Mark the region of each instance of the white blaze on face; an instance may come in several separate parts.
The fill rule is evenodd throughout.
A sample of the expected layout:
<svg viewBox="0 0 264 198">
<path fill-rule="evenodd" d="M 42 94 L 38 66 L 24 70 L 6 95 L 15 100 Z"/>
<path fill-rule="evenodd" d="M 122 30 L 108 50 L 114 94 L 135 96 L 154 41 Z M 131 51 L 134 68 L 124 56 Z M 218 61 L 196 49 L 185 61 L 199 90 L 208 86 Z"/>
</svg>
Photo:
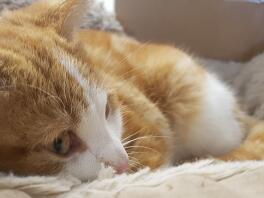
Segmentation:
<svg viewBox="0 0 264 198">
<path fill-rule="evenodd" d="M 77 134 L 87 145 L 88 149 L 84 152 L 75 157 L 70 161 L 67 164 L 64 171 L 73 175 L 83 180 L 88 179 L 92 179 L 96 177 L 101 167 L 100 162 L 108 163 L 116 169 L 119 170 L 128 165 L 128 156 L 121 142 L 122 128 L 122 120 L 120 111 L 116 110 L 110 113 L 108 118 L 106 120 L 105 114 L 107 99 L 107 94 L 105 90 L 96 86 L 95 84 L 86 80 L 81 74 L 75 66 L 77 63 L 70 57 L 64 54 L 61 59 L 61 63 L 83 88 L 85 92 L 88 108 L 80 112 L 81 116 L 81 121 L 78 129 Z"/>
</svg>

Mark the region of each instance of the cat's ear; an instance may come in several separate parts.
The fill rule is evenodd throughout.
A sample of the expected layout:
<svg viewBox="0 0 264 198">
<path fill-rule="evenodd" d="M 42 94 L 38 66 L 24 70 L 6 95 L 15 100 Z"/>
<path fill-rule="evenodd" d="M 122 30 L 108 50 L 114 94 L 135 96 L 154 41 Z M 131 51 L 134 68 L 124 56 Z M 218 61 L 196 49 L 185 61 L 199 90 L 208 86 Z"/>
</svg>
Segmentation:
<svg viewBox="0 0 264 198">
<path fill-rule="evenodd" d="M 50 8 L 45 12 L 40 17 L 37 21 L 38 25 L 45 26 L 53 27 L 60 35 L 70 40 L 72 39 L 75 30 L 79 28 L 82 19 L 89 6 L 89 0 L 49 0 L 47 3 L 51 4 Z"/>
</svg>

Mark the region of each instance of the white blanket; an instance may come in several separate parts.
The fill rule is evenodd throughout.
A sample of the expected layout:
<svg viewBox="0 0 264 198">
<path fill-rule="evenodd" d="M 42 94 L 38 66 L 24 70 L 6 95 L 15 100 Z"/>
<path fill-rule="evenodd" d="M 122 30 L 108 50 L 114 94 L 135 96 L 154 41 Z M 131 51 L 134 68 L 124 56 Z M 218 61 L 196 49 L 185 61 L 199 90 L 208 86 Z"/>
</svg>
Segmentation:
<svg viewBox="0 0 264 198">
<path fill-rule="evenodd" d="M 189 163 L 179 166 L 157 171 L 154 173 L 146 169 L 130 175 L 122 175 L 114 177 L 109 169 L 102 170 L 99 178 L 91 183 L 87 182 L 83 183 L 77 179 L 71 177 L 62 179 L 58 177 L 27 177 L 21 178 L 13 176 L 3 177 L 0 178 L 0 198 L 17 198 L 42 197 L 53 198 L 57 197 L 82 198 L 99 198 L 103 197 L 112 198 L 141 198 L 175 197 L 202 198 L 211 197 L 222 198 L 227 197 L 238 198 L 260 198 L 264 197 L 264 161 L 256 162 L 252 161 L 248 162 L 235 162 L 225 163 L 218 161 L 208 160 L 193 163 Z"/>
</svg>

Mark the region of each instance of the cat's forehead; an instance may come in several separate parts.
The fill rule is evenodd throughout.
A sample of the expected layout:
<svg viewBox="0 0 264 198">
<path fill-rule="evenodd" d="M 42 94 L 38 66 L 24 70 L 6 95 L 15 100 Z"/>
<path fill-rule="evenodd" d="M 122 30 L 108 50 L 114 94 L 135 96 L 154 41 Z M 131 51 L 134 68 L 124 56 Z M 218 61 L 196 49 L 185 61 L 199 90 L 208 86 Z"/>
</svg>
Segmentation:
<svg viewBox="0 0 264 198">
<path fill-rule="evenodd" d="M 7 21 L 0 21 L 0 78 L 7 78 L 8 83 L 0 84 L 6 86 L 16 84 L 22 97 L 20 104 L 27 102 L 26 111 L 43 106 L 41 110 L 56 112 L 56 111 L 65 112 L 76 120 L 80 119 L 81 113 L 89 108 L 90 105 L 104 106 L 107 99 L 107 92 L 103 87 L 102 79 L 97 74 L 90 66 L 88 60 L 84 57 L 85 51 L 76 40 L 69 40 L 69 37 L 65 37 L 64 32 L 60 32 L 53 26 L 46 25 L 41 24 L 42 20 L 33 21 L 36 19 L 27 16 L 23 13 L 19 13 L 18 17 L 7 17 Z M 14 99 L 16 104 L 19 100 Z"/>
<path fill-rule="evenodd" d="M 81 88 L 84 94 L 83 93 L 83 98 L 87 103 L 87 104 L 100 106 L 104 106 L 106 102 L 107 98 L 107 91 L 103 86 L 101 82 L 99 82 L 99 79 L 95 77 L 96 75 L 92 72 L 82 72 L 84 67 L 89 67 L 89 65 L 82 63 L 77 59 L 64 51 L 60 49 L 56 49 L 55 51 L 54 49 L 54 54 L 56 54 L 57 58 L 62 66 L 66 71 L 75 81 Z"/>
<path fill-rule="evenodd" d="M 53 106 L 77 117 L 91 104 L 99 101 L 102 106 L 105 102 L 107 95 L 95 72 L 91 71 L 89 64 L 80 59 L 78 54 L 76 51 L 76 43 L 70 44 L 54 34 L 42 36 L 44 34 L 40 32 L 32 32 L 27 30 L 22 33 L 19 28 L 13 30 L 13 37 L 15 34 L 15 38 L 8 37 L 4 40 L 1 33 L 7 35 L 8 29 L 0 31 L 0 70 L 1 77 L 7 77 L 12 81 L 16 81 L 16 86 L 23 91 L 27 101 L 36 100 L 34 101 L 45 103 L 45 100 L 49 106 L 51 103 Z M 28 97 L 30 94 L 31 98 Z"/>
</svg>

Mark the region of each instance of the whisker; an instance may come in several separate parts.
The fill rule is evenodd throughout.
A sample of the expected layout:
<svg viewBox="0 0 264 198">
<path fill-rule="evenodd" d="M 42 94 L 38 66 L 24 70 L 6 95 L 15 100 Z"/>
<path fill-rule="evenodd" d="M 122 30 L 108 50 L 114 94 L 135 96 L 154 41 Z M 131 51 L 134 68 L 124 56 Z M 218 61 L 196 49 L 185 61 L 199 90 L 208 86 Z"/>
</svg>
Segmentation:
<svg viewBox="0 0 264 198">
<path fill-rule="evenodd" d="M 131 169 L 133 168 L 129 168 L 128 171 L 128 173 L 132 173 L 132 174 L 137 172 L 138 171 Z"/>
<path fill-rule="evenodd" d="M 161 153 L 156 150 L 152 148 L 143 146 L 127 146 L 129 147 L 124 147 L 125 149 L 134 148 L 142 148 L 147 149 L 153 151 L 157 153 Z"/>
<path fill-rule="evenodd" d="M 137 140 L 148 138 L 172 138 L 169 136 L 142 136 L 137 138 L 136 138 L 123 143 L 123 146 L 127 146 L 126 145 L 133 142 Z"/>
<path fill-rule="evenodd" d="M 131 157 L 130 161 L 132 161 L 134 163 L 143 167 L 145 167 L 145 165 L 143 165 L 143 164 L 139 162 L 137 158 Z M 136 161 L 135 162 L 135 160 L 136 160 Z"/>
<path fill-rule="evenodd" d="M 141 132 L 145 130 L 145 128 L 142 128 L 136 131 L 132 134 L 124 138 L 123 138 L 121 142 L 124 143 L 124 141 L 125 141 L 133 136 L 137 135 Z"/>
<path fill-rule="evenodd" d="M 122 142 L 126 140 L 139 133 L 141 131 L 138 131 L 122 139 Z"/>
<path fill-rule="evenodd" d="M 129 156 L 135 154 L 139 154 L 148 153 L 146 152 L 131 152 L 127 153 L 128 155 Z"/>
<path fill-rule="evenodd" d="M 144 166 L 139 163 L 133 162 L 135 163 L 129 164 L 130 166 L 135 168 L 140 169 L 144 168 Z M 132 169 L 131 168 L 131 170 L 132 170 Z M 135 170 L 135 172 L 136 172 L 136 171 Z"/>
<path fill-rule="evenodd" d="M 129 165 L 132 166 L 136 166 L 134 165 L 138 166 L 143 167 L 144 165 L 138 162 L 131 160 L 131 164 L 129 161 Z"/>
</svg>

